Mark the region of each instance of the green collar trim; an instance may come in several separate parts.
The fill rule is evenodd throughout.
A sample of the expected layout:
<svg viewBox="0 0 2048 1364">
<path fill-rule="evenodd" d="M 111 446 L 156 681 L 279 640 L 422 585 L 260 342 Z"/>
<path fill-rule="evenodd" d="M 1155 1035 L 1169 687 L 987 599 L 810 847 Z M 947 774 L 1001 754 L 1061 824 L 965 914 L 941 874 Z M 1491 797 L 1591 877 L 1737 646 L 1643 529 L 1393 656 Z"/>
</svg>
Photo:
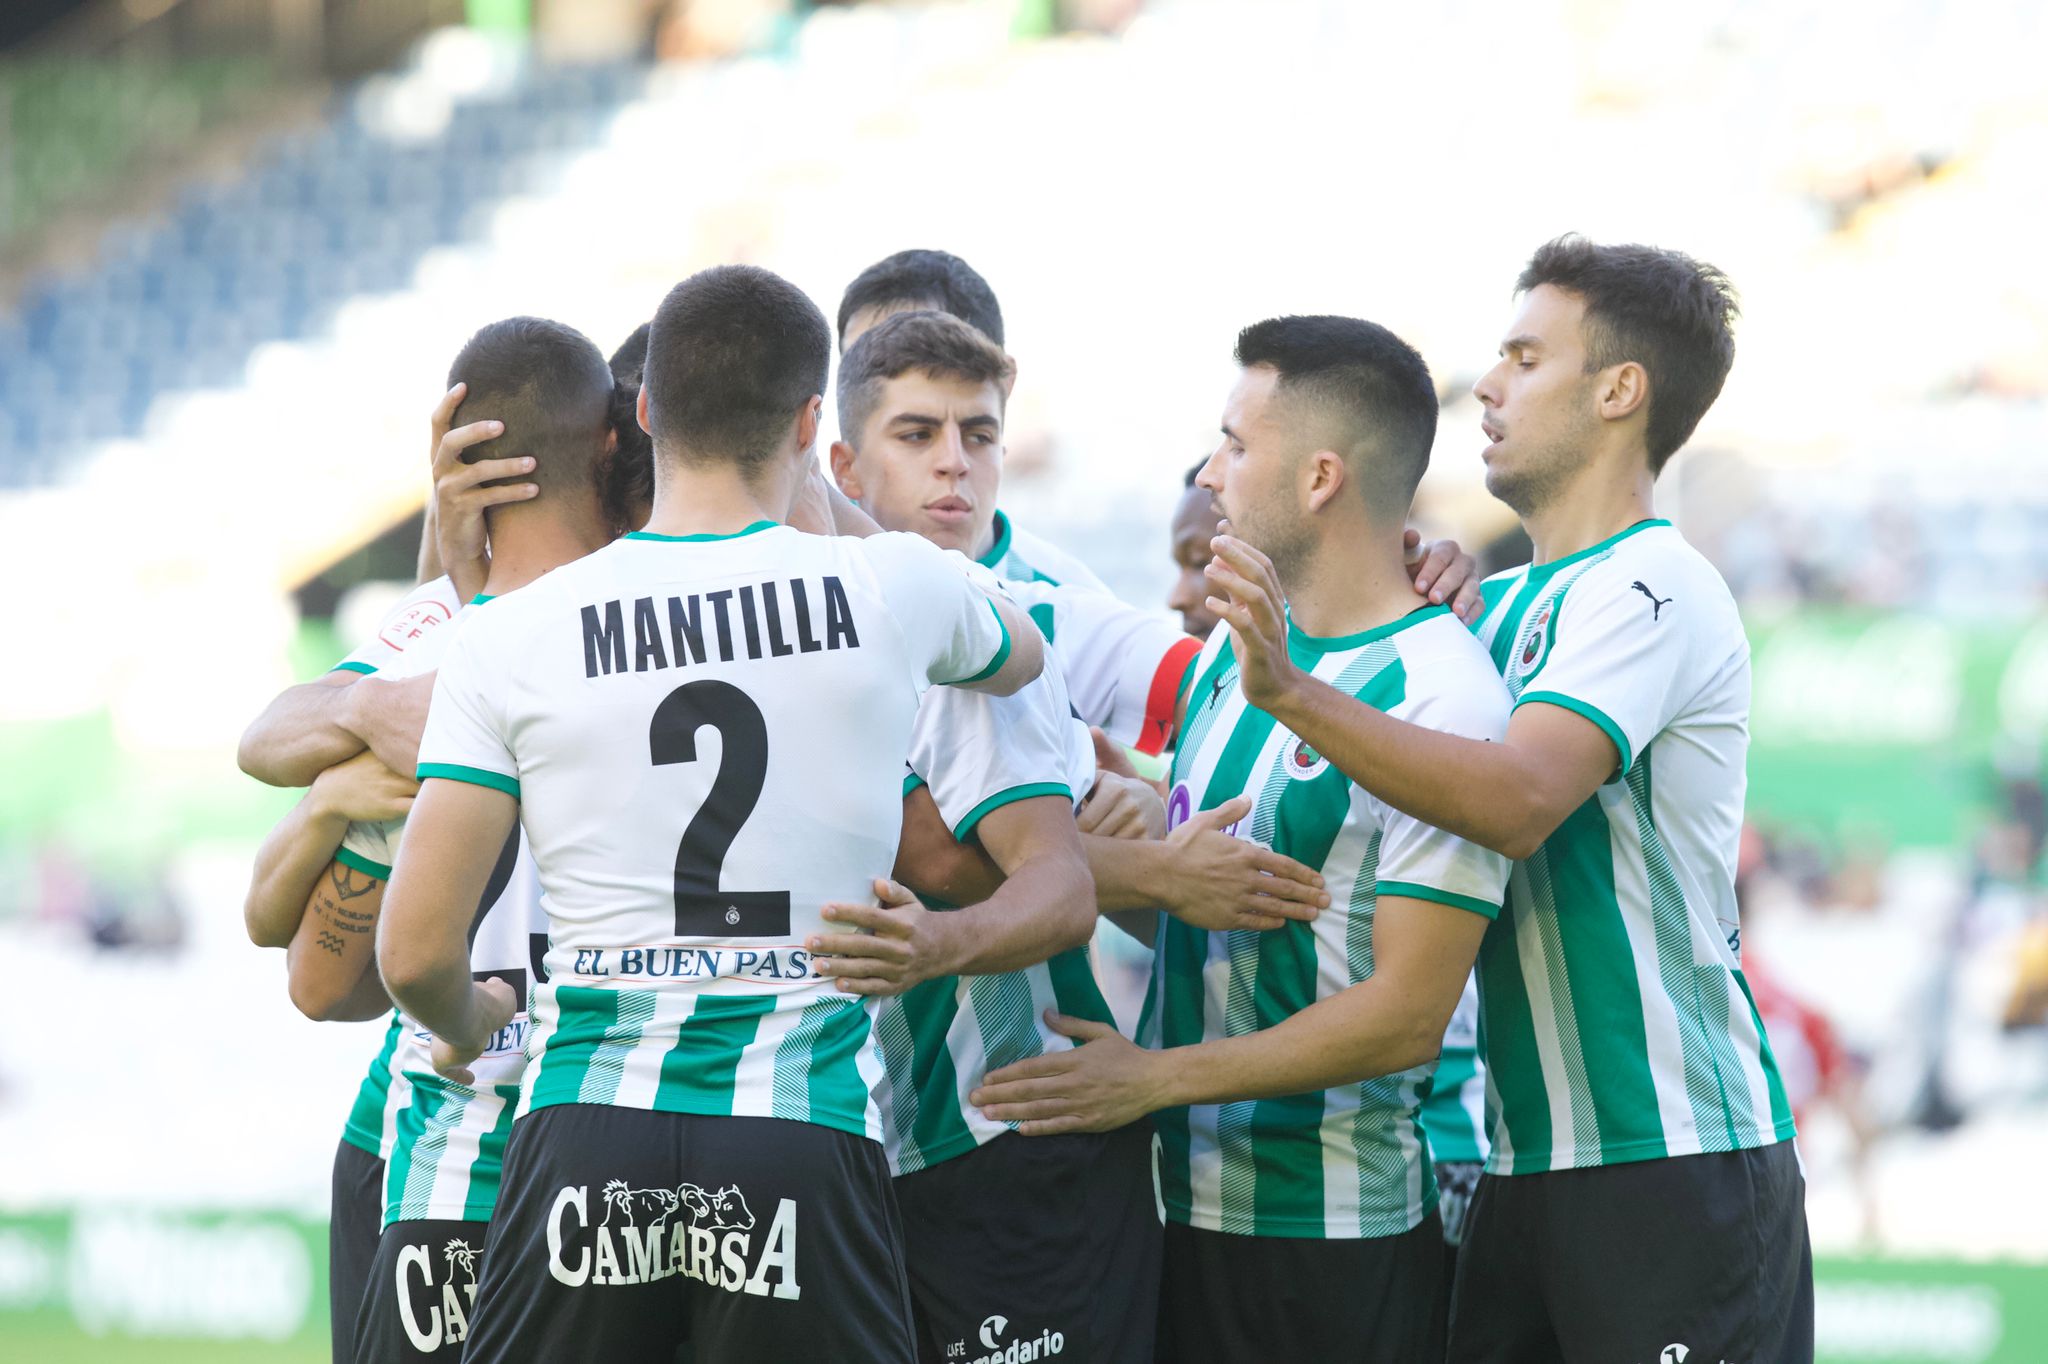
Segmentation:
<svg viewBox="0 0 2048 1364">
<path fill-rule="evenodd" d="M 496 599 L 496 594 L 491 594 L 479 593 L 471 599 L 470 605 L 475 606 L 484 604 Z"/>
<path fill-rule="evenodd" d="M 995 539 L 990 550 L 976 560 L 983 566 L 994 570 L 1010 551 L 1013 536 L 1010 522 L 1004 513 L 999 508 L 994 515 L 993 524 L 995 531 Z"/>
<path fill-rule="evenodd" d="M 1318 656 L 1332 652 L 1353 650 L 1440 616 L 1449 615 L 1450 607 L 1444 604 L 1421 607 L 1385 624 L 1365 631 L 1339 637 L 1315 637 L 1307 634 L 1294 625 L 1290 616 L 1288 622 L 1288 644 L 1290 652 Z"/>
<path fill-rule="evenodd" d="M 1627 538 L 1645 530 L 1657 527 L 1668 527 L 1672 524 L 1667 519 L 1651 518 L 1636 523 L 1597 543 L 1573 554 L 1537 565 L 1532 565 L 1528 576 L 1535 581 L 1542 581 L 1564 567 L 1605 551 Z"/>
<path fill-rule="evenodd" d="M 782 523 L 764 519 L 755 522 L 741 530 L 729 533 L 704 533 L 679 536 L 639 531 L 629 532 L 624 539 L 676 543 L 696 543 L 729 540 L 776 528 Z"/>
</svg>

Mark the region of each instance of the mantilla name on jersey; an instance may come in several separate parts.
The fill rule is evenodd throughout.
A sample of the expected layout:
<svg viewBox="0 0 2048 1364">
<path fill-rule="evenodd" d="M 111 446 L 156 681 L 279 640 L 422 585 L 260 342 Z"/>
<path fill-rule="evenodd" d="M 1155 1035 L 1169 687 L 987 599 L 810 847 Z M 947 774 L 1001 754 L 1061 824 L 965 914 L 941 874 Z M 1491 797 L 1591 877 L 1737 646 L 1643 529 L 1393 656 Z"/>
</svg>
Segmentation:
<svg viewBox="0 0 2048 1364">
<path fill-rule="evenodd" d="M 631 668 L 637 672 L 705 663 L 712 656 L 723 662 L 860 647 L 848 595 L 838 576 L 808 582 L 800 578 L 740 585 L 736 588 L 668 597 L 658 604 L 652 596 L 632 599 Z M 585 677 L 627 671 L 626 602 L 616 599 L 581 608 Z M 809 602 L 815 596 L 823 602 L 823 631 L 815 631 Z"/>
<path fill-rule="evenodd" d="M 687 1181 L 676 1187 L 634 1188 L 615 1178 L 594 1191 L 587 1185 L 565 1186 L 556 1193 L 547 1216 L 546 1256 L 551 1277 L 570 1288 L 593 1290 L 657 1282 L 680 1276 L 729 1292 L 792 1302 L 801 1297 L 800 1212 L 796 1199 L 783 1198 L 759 1220 L 740 1187 L 731 1185 L 709 1190 Z"/>
</svg>

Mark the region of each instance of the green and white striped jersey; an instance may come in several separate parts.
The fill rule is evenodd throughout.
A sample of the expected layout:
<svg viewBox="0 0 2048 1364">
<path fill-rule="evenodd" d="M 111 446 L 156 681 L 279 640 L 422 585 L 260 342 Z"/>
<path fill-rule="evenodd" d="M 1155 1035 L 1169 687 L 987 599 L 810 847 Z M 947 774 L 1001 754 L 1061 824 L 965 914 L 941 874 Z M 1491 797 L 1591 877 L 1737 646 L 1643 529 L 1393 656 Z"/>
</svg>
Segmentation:
<svg viewBox="0 0 2048 1364">
<path fill-rule="evenodd" d="M 516 1016 L 490 1041 L 471 1067 L 476 1083 L 466 1086 L 435 1073 L 431 1060 L 432 1034 L 400 1010 L 394 1017 L 396 1032 L 380 1058 L 389 1073 L 382 1096 L 380 1152 L 385 1158 L 384 1223 L 424 1220 L 487 1221 L 492 1215 L 525 1061 L 529 995 L 545 949 L 547 924 L 540 904 L 537 872 L 523 837 L 516 830 L 501 854 L 469 932 L 472 975 L 502 979 L 522 1002 Z M 368 876 L 388 882 L 403 834 L 405 819 L 350 825 L 335 858 Z M 390 676 L 412 676 L 438 668 L 467 612 L 423 634 L 379 671 Z"/>
<path fill-rule="evenodd" d="M 1169 824 L 1245 793 L 1255 804 L 1233 832 L 1322 871 L 1333 903 L 1312 923 L 1290 923 L 1278 930 L 1210 933 L 1162 914 L 1140 1040 L 1151 1046 L 1180 1046 L 1254 1033 L 1372 976 L 1374 913 L 1380 894 L 1437 902 L 1448 913 L 1498 914 L 1507 873 L 1505 858 L 1395 811 L 1356 786 L 1312 748 L 1244 700 L 1227 630 L 1216 631 L 1199 662 L 1174 763 Z M 1436 1204 L 1436 1189 L 1418 1113 L 1433 1063 L 1361 1083 L 1302 1095 L 1162 1111 L 1155 1119 L 1161 1140 L 1160 1186 L 1167 1217 L 1193 1227 L 1260 1236 L 1349 1239 L 1398 1235 L 1420 1224 Z M 1290 628 L 1289 655 L 1313 676 L 1399 719 L 1468 737 L 1497 740 L 1505 734 L 1508 700 L 1483 651 L 1446 608 L 1435 606 L 1358 635 L 1318 639 Z"/>
<path fill-rule="evenodd" d="M 1620 754 L 1616 773 L 1512 874 L 1507 909 L 1490 929 L 1480 952 L 1481 1033 L 1494 1126 L 1489 1170 L 1518 1174 L 1759 1147 L 1794 1136 L 1793 1118 L 1763 1028 L 1741 973 L 1734 875 L 1743 810 L 1750 692 L 1749 650 L 1737 609 L 1719 574 L 1665 521 L 1651 519 L 1574 555 L 1489 578 L 1478 632 L 1518 706 L 1541 702 L 1572 710 L 1606 732 Z"/>
<path fill-rule="evenodd" d="M 1039 582 L 1054 585 L 1067 585 L 1107 594 L 1109 589 L 1081 560 L 1030 532 L 1016 527 L 1006 514 L 998 509 L 993 518 L 994 539 L 990 549 L 974 561 L 992 571 L 997 578 L 1009 582 Z"/>
<path fill-rule="evenodd" d="M 901 828 L 901 771 L 921 693 L 932 684 L 977 681 L 1003 666 L 1011 641 L 988 596 L 966 577 L 967 563 L 914 536 L 818 537 L 763 521 L 735 535 L 674 537 L 638 531 L 472 613 L 443 659 L 420 752 L 419 776 L 491 786 L 515 796 L 539 873 L 550 936 L 546 982 L 537 985 L 520 1112 L 567 1102 L 807 1121 L 880 1140 L 873 1090 L 881 1078 L 870 1004 L 815 971 L 806 943 L 828 901 L 872 902 L 872 881 L 893 867 Z"/>
<path fill-rule="evenodd" d="M 1487 1153 L 1484 1067 L 1478 1055 L 1478 1010 L 1476 979 L 1470 976 L 1445 1033 L 1439 1059 L 1424 1097 L 1420 1117 L 1434 1163 L 1482 1163 Z"/>
<path fill-rule="evenodd" d="M 329 670 L 371 674 L 399 663 L 413 647 L 440 636 L 461 608 L 451 579 L 444 575 L 418 585 L 384 615 L 375 634 Z M 345 1120 L 343 1140 L 383 1160 L 390 1154 L 393 1127 L 390 1114 L 391 1062 L 397 1046 L 399 1030 L 398 1013 L 394 1011 Z"/>
<path fill-rule="evenodd" d="M 1086 945 L 1023 970 L 995 975 L 934 979 L 880 1004 L 875 1028 L 889 1082 L 880 1093 L 885 1146 L 894 1174 L 911 1174 L 969 1151 L 1015 1127 L 984 1118 L 966 1097 L 990 1070 L 1074 1044 L 1043 1023 L 1045 1009 L 1114 1024 L 1094 975 Z M 940 811 L 959 839 L 968 840 L 983 817 L 1011 801 L 1053 794 L 1074 802 L 1086 796 L 1096 778 L 1093 747 L 1086 726 L 1074 717 L 1058 662 L 1049 656 L 1041 678 L 1011 698 L 936 687 L 926 694 L 916 719 L 905 791 L 927 784 Z"/>
</svg>

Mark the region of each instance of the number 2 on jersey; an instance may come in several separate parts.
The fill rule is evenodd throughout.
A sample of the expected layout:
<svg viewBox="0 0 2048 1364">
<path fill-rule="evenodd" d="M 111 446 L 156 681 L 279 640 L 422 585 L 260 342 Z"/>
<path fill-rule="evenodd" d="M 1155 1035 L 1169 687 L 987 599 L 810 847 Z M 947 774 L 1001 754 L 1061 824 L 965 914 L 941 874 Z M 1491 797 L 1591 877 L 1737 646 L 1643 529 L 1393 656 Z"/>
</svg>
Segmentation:
<svg viewBox="0 0 2048 1364">
<path fill-rule="evenodd" d="M 725 856 L 757 804 L 765 779 L 769 751 L 766 724 L 759 708 L 742 690 L 722 680 L 704 679 L 677 687 L 656 708 L 650 728 L 650 757 L 654 766 L 697 761 L 697 732 L 706 725 L 719 731 L 722 746 L 718 772 L 702 805 L 683 832 L 674 863 L 675 932 L 680 937 L 786 937 L 791 929 L 789 891 L 723 891 L 719 888 Z"/>
</svg>

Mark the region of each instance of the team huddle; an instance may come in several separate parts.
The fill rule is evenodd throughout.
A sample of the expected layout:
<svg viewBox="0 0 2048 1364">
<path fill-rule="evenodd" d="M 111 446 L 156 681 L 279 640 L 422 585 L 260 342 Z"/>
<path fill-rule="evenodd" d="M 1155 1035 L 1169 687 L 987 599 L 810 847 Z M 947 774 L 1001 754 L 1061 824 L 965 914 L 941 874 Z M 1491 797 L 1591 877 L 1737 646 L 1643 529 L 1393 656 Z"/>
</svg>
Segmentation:
<svg viewBox="0 0 2048 1364">
<path fill-rule="evenodd" d="M 1522 518 L 1535 561 L 1479 582 L 1470 556 L 1405 529 L 1438 429 L 1438 388 L 1418 353 L 1383 326 L 1342 316 L 1281 316 L 1243 328 L 1216 449 L 1190 473 L 1171 531 L 1181 628 L 1117 598 L 1082 562 L 999 511 L 1005 411 L 1016 379 L 995 294 L 963 260 L 934 250 L 891 255 L 848 285 L 834 327 L 803 292 L 764 269 L 720 266 L 685 279 L 610 359 L 571 326 L 526 316 L 485 325 L 457 354 L 433 421 L 434 487 L 419 585 L 325 678 L 281 693 L 243 736 L 245 771 L 307 792 L 258 852 L 245 914 L 255 943 L 286 949 L 292 1001 L 315 1020 L 388 1019 L 333 1162 L 330 1292 L 336 1360 L 931 1361 L 1795 1361 L 1813 1358 L 1811 1267 L 1791 1110 L 1741 969 L 1734 875 L 1744 793 L 1750 662 L 1736 606 L 1715 570 L 1651 509 L 1654 480 L 1717 396 L 1733 361 L 1733 292 L 1717 270 L 1674 252 L 1564 237 L 1530 259 L 1498 360 L 1479 382 L 1488 488 Z M 1152 970 L 1133 1035 L 1120 1029 L 1097 969 L 1098 931 L 1149 947 Z M 841 436 L 819 451 L 828 386 Z"/>
</svg>

